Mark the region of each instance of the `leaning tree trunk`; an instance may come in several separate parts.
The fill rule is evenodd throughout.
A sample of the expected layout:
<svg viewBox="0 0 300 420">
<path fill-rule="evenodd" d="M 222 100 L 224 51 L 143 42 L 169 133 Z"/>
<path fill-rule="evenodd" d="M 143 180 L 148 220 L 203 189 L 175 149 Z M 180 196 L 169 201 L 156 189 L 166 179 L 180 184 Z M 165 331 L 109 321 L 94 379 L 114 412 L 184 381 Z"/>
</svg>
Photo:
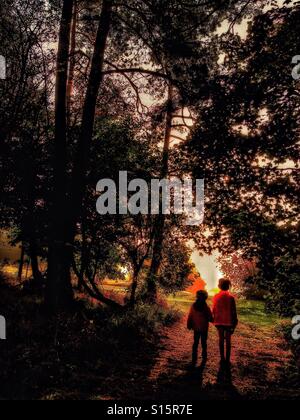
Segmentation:
<svg viewBox="0 0 300 420">
<path fill-rule="evenodd" d="M 69 61 L 70 38 L 73 7 L 73 0 L 64 0 L 63 4 L 58 45 L 56 77 L 55 108 L 55 129 L 54 152 L 53 160 L 54 172 L 53 204 L 51 209 L 50 222 L 48 265 L 48 277 L 46 291 L 46 304 L 50 311 L 56 313 L 68 308 L 71 304 L 73 299 L 73 294 L 70 275 L 70 251 L 66 241 L 65 228 L 68 221 L 68 216 L 65 210 L 67 202 L 67 86 Z"/>
<path fill-rule="evenodd" d="M 153 243 L 153 252 L 152 259 L 147 281 L 147 287 L 146 300 L 154 302 L 156 301 L 157 293 L 157 284 L 156 280 L 161 265 L 165 224 L 165 216 L 162 212 L 162 207 L 160 213 L 155 220 Z M 169 171 L 169 154 L 171 137 L 173 113 L 173 87 L 170 81 L 169 83 L 168 90 L 168 99 L 166 121 L 166 125 L 164 143 L 162 166 L 161 175 L 161 179 L 167 178 Z"/>
<path fill-rule="evenodd" d="M 73 244 L 76 233 L 76 224 L 81 215 L 82 205 L 86 189 L 86 175 L 88 167 L 88 163 L 93 134 L 98 94 L 103 80 L 103 69 L 108 36 L 111 24 L 112 8 L 113 0 L 103 0 L 102 7 L 93 56 L 90 74 L 87 89 L 83 110 L 81 129 L 75 160 L 72 177 L 72 184 L 71 197 L 69 201 L 68 209 L 70 216 L 70 220 L 67 226 L 67 236 L 69 244 Z"/>
</svg>

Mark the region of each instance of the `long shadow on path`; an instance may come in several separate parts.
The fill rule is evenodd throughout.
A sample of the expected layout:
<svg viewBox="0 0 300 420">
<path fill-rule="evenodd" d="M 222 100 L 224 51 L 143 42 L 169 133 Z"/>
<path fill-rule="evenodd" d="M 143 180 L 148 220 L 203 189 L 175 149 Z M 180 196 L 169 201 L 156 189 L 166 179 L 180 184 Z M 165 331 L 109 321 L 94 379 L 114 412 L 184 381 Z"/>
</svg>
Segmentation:
<svg viewBox="0 0 300 420">
<path fill-rule="evenodd" d="M 219 370 L 216 375 L 216 379 L 215 383 L 204 383 L 206 367 L 206 363 L 202 363 L 199 367 L 193 370 L 189 370 L 181 375 L 176 377 L 169 377 L 163 374 L 156 382 L 154 397 L 161 400 L 193 401 L 206 400 L 239 400 L 243 399 L 238 390 L 234 385 L 232 381 L 232 375 L 231 368 L 220 365 Z"/>
</svg>

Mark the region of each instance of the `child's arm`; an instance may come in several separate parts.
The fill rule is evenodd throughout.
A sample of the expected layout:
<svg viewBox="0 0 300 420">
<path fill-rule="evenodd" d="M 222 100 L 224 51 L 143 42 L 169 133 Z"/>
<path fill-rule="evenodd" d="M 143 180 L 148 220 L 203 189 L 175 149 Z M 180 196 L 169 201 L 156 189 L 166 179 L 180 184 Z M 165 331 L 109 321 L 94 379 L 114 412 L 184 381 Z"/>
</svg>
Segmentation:
<svg viewBox="0 0 300 420">
<path fill-rule="evenodd" d="M 216 300 L 216 295 L 213 299 L 212 312 L 212 317 L 214 320 L 215 314 Z"/>
<path fill-rule="evenodd" d="M 208 321 L 212 323 L 213 321 L 213 314 L 209 306 L 207 308 L 208 317 Z"/>
</svg>

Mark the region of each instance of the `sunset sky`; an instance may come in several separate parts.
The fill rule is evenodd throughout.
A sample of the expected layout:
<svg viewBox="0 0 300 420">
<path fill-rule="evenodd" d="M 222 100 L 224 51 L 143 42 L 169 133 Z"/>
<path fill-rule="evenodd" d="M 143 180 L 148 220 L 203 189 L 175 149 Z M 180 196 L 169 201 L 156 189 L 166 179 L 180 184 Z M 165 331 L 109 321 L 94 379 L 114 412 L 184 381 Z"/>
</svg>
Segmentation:
<svg viewBox="0 0 300 420">
<path fill-rule="evenodd" d="M 217 259 L 219 255 L 217 251 L 211 256 L 208 255 L 201 257 L 197 251 L 194 251 L 192 258 L 193 263 L 195 264 L 202 278 L 207 284 L 207 290 L 209 291 L 217 287 L 218 281 L 222 276 L 222 274 L 219 268 L 217 263 Z"/>
</svg>

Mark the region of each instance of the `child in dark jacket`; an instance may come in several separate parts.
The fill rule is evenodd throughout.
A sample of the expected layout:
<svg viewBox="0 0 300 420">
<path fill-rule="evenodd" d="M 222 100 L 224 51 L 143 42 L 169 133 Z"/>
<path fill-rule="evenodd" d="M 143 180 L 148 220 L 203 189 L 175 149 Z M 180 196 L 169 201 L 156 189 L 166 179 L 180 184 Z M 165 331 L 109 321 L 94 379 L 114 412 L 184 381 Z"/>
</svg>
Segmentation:
<svg viewBox="0 0 300 420">
<path fill-rule="evenodd" d="M 187 326 L 189 330 L 194 330 L 194 340 L 193 349 L 192 364 L 195 368 L 197 364 L 198 354 L 198 349 L 200 340 L 201 338 L 202 352 L 202 358 L 204 363 L 207 359 L 207 344 L 209 327 L 209 323 L 213 321 L 212 312 L 207 304 L 208 294 L 206 291 L 198 291 L 197 294 L 197 299 L 191 308 L 189 314 Z"/>
</svg>

